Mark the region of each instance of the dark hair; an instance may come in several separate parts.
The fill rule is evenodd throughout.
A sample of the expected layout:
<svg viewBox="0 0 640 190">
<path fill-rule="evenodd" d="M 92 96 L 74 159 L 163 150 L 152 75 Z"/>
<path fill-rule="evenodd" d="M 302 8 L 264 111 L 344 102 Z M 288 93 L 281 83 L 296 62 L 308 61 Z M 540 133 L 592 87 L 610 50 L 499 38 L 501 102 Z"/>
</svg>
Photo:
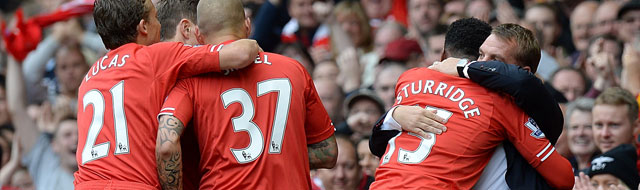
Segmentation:
<svg viewBox="0 0 640 190">
<path fill-rule="evenodd" d="M 490 34 L 492 29 L 490 25 L 480 20 L 473 18 L 463 18 L 465 19 L 460 19 L 452 23 L 448 28 L 445 38 L 445 43 L 444 47 L 449 56 L 459 58 L 465 58 L 471 60 L 477 60 L 479 53 L 479 48 Z"/>
<path fill-rule="evenodd" d="M 492 30 L 492 34 L 501 39 L 509 43 L 514 43 L 516 48 L 514 57 L 520 67 L 528 66 L 531 68 L 531 72 L 534 73 L 538 70 L 537 69 L 541 56 L 541 52 L 539 44 L 537 40 L 531 31 L 521 26 L 516 24 L 502 24 L 496 27 Z"/>
<path fill-rule="evenodd" d="M 141 20 L 148 20 L 149 18 L 152 7 L 145 4 L 147 0 L 95 0 L 93 15 L 97 30 L 106 48 L 111 49 L 115 49 L 125 44 L 135 42 L 137 35 L 137 26 Z"/>
<path fill-rule="evenodd" d="M 161 38 L 163 41 L 169 38 L 172 38 L 176 33 L 176 26 L 180 23 L 181 19 L 187 19 L 196 24 L 197 22 L 197 7 L 199 0 L 160 0 L 157 4 L 158 18 L 161 25 Z"/>
</svg>

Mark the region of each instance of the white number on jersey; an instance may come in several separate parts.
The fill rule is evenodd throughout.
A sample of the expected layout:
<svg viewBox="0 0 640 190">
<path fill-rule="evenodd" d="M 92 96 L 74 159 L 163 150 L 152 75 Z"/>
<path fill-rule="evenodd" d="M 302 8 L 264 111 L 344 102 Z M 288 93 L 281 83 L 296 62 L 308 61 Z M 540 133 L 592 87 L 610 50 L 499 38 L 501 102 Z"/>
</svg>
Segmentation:
<svg viewBox="0 0 640 190">
<path fill-rule="evenodd" d="M 106 142 L 96 145 L 95 142 L 103 126 L 104 122 L 105 102 L 103 94 L 98 90 L 94 89 L 87 92 L 83 97 L 83 110 L 84 112 L 89 104 L 93 105 L 93 112 L 92 121 L 89 127 L 88 134 L 84 147 L 81 154 L 82 162 L 83 165 L 88 162 L 105 157 L 107 156 L 109 152 L 110 142 Z M 109 90 L 112 96 L 114 126 L 115 130 L 116 142 L 115 154 L 129 154 L 129 146 L 126 117 L 124 111 L 124 81 L 120 81 Z"/>
<path fill-rule="evenodd" d="M 417 149 L 412 151 L 404 149 L 400 147 L 398 151 L 398 157 L 397 162 L 405 164 L 416 164 L 420 163 L 425 160 L 428 156 L 430 152 L 436 141 L 436 136 L 432 133 L 426 133 L 431 137 L 428 139 L 413 133 L 408 132 L 408 134 L 416 137 L 421 140 L 419 145 Z M 383 156 L 381 166 L 389 162 L 396 149 L 395 139 L 403 133 L 397 133 L 399 134 L 389 140 L 389 151 Z M 436 114 L 440 117 L 445 119 L 444 123 L 446 123 L 453 114 L 452 112 L 439 108 L 428 106 L 425 108 L 430 111 L 437 110 Z"/>
<path fill-rule="evenodd" d="M 244 89 L 237 88 L 226 91 L 220 95 L 225 108 L 234 103 L 238 103 L 241 105 L 243 112 L 240 116 L 232 118 L 233 127 L 235 132 L 245 131 L 249 133 L 250 141 L 249 145 L 245 148 L 239 149 L 231 149 L 232 154 L 239 163 L 248 163 L 254 161 L 262 154 L 264 145 L 264 136 L 261 130 L 253 121 L 255 112 L 254 104 L 248 92 Z M 280 154 L 290 106 L 292 88 L 289 79 L 285 78 L 273 79 L 258 82 L 257 95 L 259 97 L 275 91 L 278 95 L 276 108 L 274 117 L 274 121 L 272 125 L 269 154 Z"/>
</svg>

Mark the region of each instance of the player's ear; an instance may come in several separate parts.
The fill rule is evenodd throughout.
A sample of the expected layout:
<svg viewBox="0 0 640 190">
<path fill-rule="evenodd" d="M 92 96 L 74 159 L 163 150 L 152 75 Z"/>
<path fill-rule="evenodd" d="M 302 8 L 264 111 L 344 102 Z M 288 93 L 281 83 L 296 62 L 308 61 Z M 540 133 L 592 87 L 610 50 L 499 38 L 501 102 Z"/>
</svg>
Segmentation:
<svg viewBox="0 0 640 190">
<path fill-rule="evenodd" d="M 246 30 L 245 33 L 246 31 L 246 37 L 248 38 L 250 36 L 252 28 L 251 27 L 251 21 L 249 17 L 246 17 L 245 19 L 244 26 Z"/>
<path fill-rule="evenodd" d="M 142 19 L 141 19 L 139 23 L 136 28 L 137 28 L 138 34 L 146 35 L 148 34 L 147 30 L 147 26 L 146 26 L 148 22 L 146 20 Z"/>
<path fill-rule="evenodd" d="M 177 28 L 180 35 L 182 35 L 182 37 L 186 42 L 189 38 L 190 31 L 191 32 L 195 32 L 193 28 L 192 30 L 192 25 L 190 21 L 186 19 L 182 19 L 178 25 Z"/>
<path fill-rule="evenodd" d="M 530 66 L 523 66 L 522 68 L 532 73 L 533 73 Z"/>
</svg>

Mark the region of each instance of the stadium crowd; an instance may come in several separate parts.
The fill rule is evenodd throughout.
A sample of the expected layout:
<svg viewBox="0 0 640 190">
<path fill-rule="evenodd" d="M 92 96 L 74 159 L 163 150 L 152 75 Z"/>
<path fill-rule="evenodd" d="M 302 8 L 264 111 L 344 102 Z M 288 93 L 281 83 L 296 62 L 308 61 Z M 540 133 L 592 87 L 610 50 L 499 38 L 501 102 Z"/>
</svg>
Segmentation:
<svg viewBox="0 0 640 190">
<path fill-rule="evenodd" d="M 265 52 L 274 52 L 296 59 L 311 76 L 323 105 L 334 124 L 338 149 L 337 161 L 334 168 L 312 170 L 310 175 L 313 189 L 369 189 L 381 159 L 370 152 L 369 139 L 375 124 L 396 102 L 396 84 L 401 74 L 412 68 L 427 67 L 441 60 L 448 25 L 461 18 L 475 17 L 494 26 L 507 23 L 519 24 L 533 32 L 541 50 L 536 76 L 541 79 L 562 110 L 565 119 L 563 132 L 555 145 L 556 151 L 570 161 L 576 176 L 575 189 L 615 188 L 624 189 L 637 189 L 640 182 L 638 153 L 640 128 L 638 105 L 640 90 L 640 0 L 582 1 L 526 0 L 267 0 L 243 0 L 245 13 L 252 21 L 251 36 Z M 0 17 L 3 21 L 3 38 L 21 39 L 15 44 L 3 43 L 0 58 L 0 184 L 3 189 L 73 189 L 74 174 L 78 169 L 76 158 L 78 138 L 76 117 L 78 110 L 78 88 L 93 64 L 108 52 L 99 35 L 90 10 L 82 10 L 83 6 L 93 5 L 93 1 L 79 0 L 5 0 L 0 3 Z M 48 17 L 50 23 L 28 22 L 39 16 Z M 11 36 L 12 30 L 21 27 L 30 33 Z M 158 10 L 160 22 L 165 27 L 161 16 L 170 14 Z M 496 57 L 497 61 L 508 62 L 507 58 Z M 62 14 L 71 10 L 82 14 Z"/>
</svg>

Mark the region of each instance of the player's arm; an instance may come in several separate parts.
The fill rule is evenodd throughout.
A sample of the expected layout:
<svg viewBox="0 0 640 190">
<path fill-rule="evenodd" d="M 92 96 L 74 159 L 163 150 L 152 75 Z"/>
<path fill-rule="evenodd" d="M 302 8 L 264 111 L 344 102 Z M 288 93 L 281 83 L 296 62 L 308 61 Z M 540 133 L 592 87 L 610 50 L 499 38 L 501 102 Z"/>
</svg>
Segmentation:
<svg viewBox="0 0 640 190">
<path fill-rule="evenodd" d="M 241 39 L 226 45 L 207 45 L 195 47 L 187 46 L 180 43 L 161 43 L 150 46 L 147 49 L 149 53 L 147 56 L 153 62 L 152 66 L 157 77 L 171 76 L 170 80 L 175 80 L 175 78 L 185 78 L 209 72 L 219 72 L 230 69 L 239 69 L 248 66 L 255 61 L 260 49 L 255 40 Z"/>
<path fill-rule="evenodd" d="M 336 165 L 338 151 L 335 136 L 332 136 L 320 142 L 308 145 L 307 147 L 308 149 L 309 161 L 310 169 L 328 168 L 332 168 Z"/>
<path fill-rule="evenodd" d="M 372 135 L 369 142 L 370 151 L 375 155 L 381 158 L 386 150 L 389 140 L 395 136 L 402 130 L 412 132 L 427 138 L 428 133 L 440 134 L 446 130 L 446 127 L 442 124 L 445 120 L 436 115 L 435 112 L 429 111 L 422 107 L 416 106 L 399 105 L 397 101 L 392 109 L 381 116 L 372 129 Z M 398 83 L 396 85 L 396 95 L 398 95 L 405 77 L 405 73 L 399 77 Z"/>
<path fill-rule="evenodd" d="M 450 58 L 441 63 L 429 68 L 448 74 L 468 78 L 482 86 L 487 88 L 508 94 L 515 98 L 515 103 L 537 122 L 542 130 L 550 141 L 555 145 L 563 129 L 563 116 L 562 111 L 555 100 L 547 90 L 542 81 L 530 72 L 516 65 L 503 63 L 498 61 L 474 62 L 465 64 L 458 59 Z"/>
<path fill-rule="evenodd" d="M 528 162 L 545 180 L 549 185 L 555 189 L 571 189 L 574 183 L 572 167 L 568 160 L 563 157 L 556 151 L 554 146 L 542 134 L 538 133 L 536 124 L 528 116 L 518 109 L 510 109 L 511 105 L 493 109 L 502 109 L 502 111 L 495 111 L 492 123 L 498 123 L 503 126 L 510 142 L 515 146 L 518 151 Z"/>
<path fill-rule="evenodd" d="M 493 61 L 487 62 L 476 62 L 467 65 L 467 72 L 468 78 L 482 86 L 509 94 L 514 97 L 516 105 L 535 120 L 538 124 L 540 128 L 553 145 L 556 143 L 563 130 L 563 124 L 564 120 L 562 111 L 557 103 L 546 88 L 540 79 L 531 73 L 516 65 Z M 458 71 L 465 71 L 463 68 Z"/>
<path fill-rule="evenodd" d="M 302 75 L 301 78 L 307 82 L 304 90 L 305 102 L 305 111 L 304 115 L 305 121 L 305 130 L 308 152 L 310 168 L 312 169 L 325 168 L 332 168 L 336 165 L 338 150 L 334 134 L 335 128 L 318 95 L 315 86 L 308 73 L 298 64 L 300 70 Z"/>
<path fill-rule="evenodd" d="M 180 139 L 184 129 L 183 123 L 177 118 L 171 115 L 160 115 L 159 122 L 156 145 L 156 156 L 158 176 L 163 189 L 167 190 L 174 189 L 182 189 L 182 153 Z"/>
<path fill-rule="evenodd" d="M 555 189 L 571 189 L 574 183 L 573 172 L 570 162 L 558 153 L 548 140 L 545 139 L 548 145 L 544 146 L 540 144 L 513 143 L 518 150 L 545 180 L 549 185 Z M 534 155 L 533 152 L 526 152 L 533 149 L 538 150 Z"/>
<path fill-rule="evenodd" d="M 385 120 L 391 111 L 389 111 L 381 116 L 381 118 L 377 121 L 372 130 L 372 134 L 370 138 L 369 145 L 370 150 L 372 154 L 376 156 L 381 157 L 384 155 L 389 140 L 400 133 L 400 131 L 398 130 L 383 130 L 382 128 Z"/>
<path fill-rule="evenodd" d="M 419 106 L 413 106 L 397 105 L 392 108 L 377 121 L 373 128 L 372 135 L 369 142 L 370 151 L 375 155 L 381 157 L 385 152 L 389 140 L 398 134 L 402 130 L 411 132 L 420 135 L 424 137 L 428 136 L 428 133 L 441 134 L 446 131 L 446 127 L 441 123 L 445 120 L 436 115 L 434 111 L 428 111 L 424 108 Z"/>
<path fill-rule="evenodd" d="M 220 70 L 237 69 L 244 68 L 254 62 L 260 50 L 257 41 L 249 39 L 241 39 L 227 45 L 222 48 L 219 53 L 220 65 Z"/>
<path fill-rule="evenodd" d="M 16 130 L 16 136 L 20 136 L 19 140 L 24 152 L 30 152 L 32 147 L 34 146 L 38 138 L 39 134 L 35 121 L 29 117 L 27 113 L 26 92 L 21 65 L 10 56 L 9 56 L 8 60 L 6 80 L 6 90 L 8 109 L 13 124 Z"/>
<path fill-rule="evenodd" d="M 193 107 L 192 100 L 189 95 L 189 88 L 194 80 L 187 79 L 178 81 L 167 97 L 158 116 L 158 129 L 156 143 L 156 160 L 158 176 L 163 189 L 182 189 L 183 185 L 182 180 L 182 153 L 180 139 L 185 127 L 191 119 Z"/>
</svg>

